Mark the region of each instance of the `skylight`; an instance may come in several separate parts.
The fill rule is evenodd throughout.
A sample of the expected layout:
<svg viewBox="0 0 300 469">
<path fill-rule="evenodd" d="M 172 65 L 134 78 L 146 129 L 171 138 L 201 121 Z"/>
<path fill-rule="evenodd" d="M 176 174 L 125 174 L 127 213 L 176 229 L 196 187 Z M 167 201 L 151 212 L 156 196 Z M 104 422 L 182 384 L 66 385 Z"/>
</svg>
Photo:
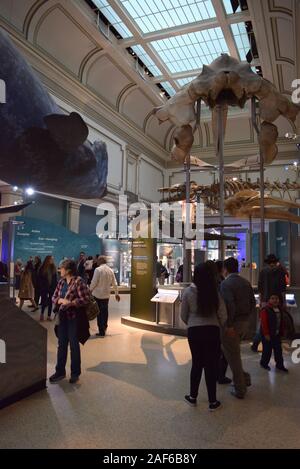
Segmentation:
<svg viewBox="0 0 300 469">
<path fill-rule="evenodd" d="M 132 50 L 136 53 L 138 57 L 146 66 L 154 76 L 158 76 L 163 74 L 162 73 L 151 58 L 147 53 L 142 46 L 138 45 L 134 46 L 132 46 Z"/>
<path fill-rule="evenodd" d="M 170 96 L 173 96 L 176 92 L 172 85 L 168 82 L 164 82 L 160 84 L 163 86 L 163 87 L 167 92 Z"/>
<path fill-rule="evenodd" d="M 251 48 L 248 35 L 247 32 L 245 23 L 237 23 L 231 25 L 232 32 L 237 46 L 240 58 L 242 61 L 247 60 L 246 56 L 249 51 Z"/>
<path fill-rule="evenodd" d="M 221 28 L 219 27 L 173 37 L 156 41 L 150 43 L 171 73 L 185 72 L 191 70 L 201 69 L 203 64 L 208 64 L 218 57 L 222 53 L 228 53 L 228 48 L 224 37 Z"/>
<path fill-rule="evenodd" d="M 247 0 L 223 0 L 223 3 L 227 14 L 239 13 L 240 12 L 246 10 L 248 10 Z"/>
<path fill-rule="evenodd" d="M 123 38 L 127 38 L 132 37 L 132 34 L 127 27 L 106 0 L 93 0 L 93 1 L 96 6 Z"/>
<path fill-rule="evenodd" d="M 209 19 L 216 16 L 211 0 L 120 0 L 120 1 L 129 14 L 139 27 L 143 34 L 183 25 L 184 25 Z"/>
<path fill-rule="evenodd" d="M 196 74 L 195 76 L 189 77 L 178 79 L 177 78 L 176 82 L 178 85 L 178 86 L 182 87 L 187 84 L 189 83 L 196 78 Z"/>
</svg>

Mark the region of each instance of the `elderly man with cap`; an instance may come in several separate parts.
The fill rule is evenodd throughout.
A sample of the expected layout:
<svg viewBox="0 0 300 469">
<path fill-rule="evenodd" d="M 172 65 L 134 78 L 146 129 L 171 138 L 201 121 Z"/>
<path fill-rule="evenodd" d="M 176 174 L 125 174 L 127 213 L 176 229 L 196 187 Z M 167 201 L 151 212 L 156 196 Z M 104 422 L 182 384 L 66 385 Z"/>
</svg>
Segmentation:
<svg viewBox="0 0 300 469">
<path fill-rule="evenodd" d="M 285 303 L 286 279 L 285 277 L 286 275 L 284 269 L 280 266 L 278 258 L 273 254 L 269 254 L 265 260 L 266 265 L 261 271 L 259 275 L 258 286 L 258 290 L 260 298 L 260 303 L 263 308 L 266 305 L 271 294 L 279 295 L 280 304 L 282 307 Z M 257 352 L 258 346 L 261 340 L 260 332 L 257 332 L 254 338 L 253 343 L 251 347 L 252 351 Z"/>
</svg>

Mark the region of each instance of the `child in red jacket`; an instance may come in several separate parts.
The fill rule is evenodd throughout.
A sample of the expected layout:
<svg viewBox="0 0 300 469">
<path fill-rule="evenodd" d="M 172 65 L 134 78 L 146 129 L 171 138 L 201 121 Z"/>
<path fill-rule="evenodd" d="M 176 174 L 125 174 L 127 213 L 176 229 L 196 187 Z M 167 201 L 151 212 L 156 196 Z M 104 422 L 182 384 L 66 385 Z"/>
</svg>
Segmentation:
<svg viewBox="0 0 300 469">
<path fill-rule="evenodd" d="M 280 303 L 280 297 L 276 294 L 271 294 L 268 303 L 260 312 L 261 324 L 261 330 L 263 349 L 260 363 L 261 367 L 267 370 L 270 370 L 269 362 L 272 355 L 272 351 L 274 350 L 274 356 L 276 364 L 276 369 L 286 372 L 288 372 L 284 365 L 282 352 L 281 339 L 284 333 L 283 320 L 283 312 Z"/>
</svg>

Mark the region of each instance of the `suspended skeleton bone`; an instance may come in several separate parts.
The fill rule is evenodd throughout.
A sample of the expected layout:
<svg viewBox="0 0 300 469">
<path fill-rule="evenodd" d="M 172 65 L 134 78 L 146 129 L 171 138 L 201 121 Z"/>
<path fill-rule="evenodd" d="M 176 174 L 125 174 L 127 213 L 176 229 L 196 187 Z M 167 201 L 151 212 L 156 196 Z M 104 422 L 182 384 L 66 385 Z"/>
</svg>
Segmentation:
<svg viewBox="0 0 300 469">
<path fill-rule="evenodd" d="M 260 217 L 260 193 L 252 190 L 245 190 L 236 193 L 233 197 L 228 198 L 225 202 L 225 211 L 230 215 L 239 218 Z M 291 221 L 291 222 L 300 223 L 300 217 L 287 211 L 290 208 L 295 208 L 300 209 L 300 204 L 296 203 L 297 202 L 286 201 L 282 199 L 277 199 L 267 195 L 264 195 L 264 213 L 266 219 L 273 219 Z M 287 210 L 282 210 L 282 208 L 286 208 Z"/>
<path fill-rule="evenodd" d="M 190 187 L 190 201 L 196 201 L 200 197 L 204 204 L 209 208 L 213 210 L 219 210 L 220 187 L 218 182 L 211 185 L 198 185 L 192 180 Z M 224 188 L 225 200 L 241 191 L 248 190 L 257 191 L 260 187 L 260 183 L 258 179 L 256 182 L 228 179 L 224 183 Z M 273 192 L 277 192 L 280 196 L 282 200 L 287 192 L 292 203 L 291 191 L 300 191 L 300 185 L 296 182 L 291 183 L 288 178 L 285 182 L 281 183 L 277 182 L 271 183 L 269 181 L 265 181 L 265 188 L 268 192 L 270 197 Z M 171 187 L 168 187 L 157 189 L 164 195 L 163 202 L 171 202 L 183 200 L 186 198 L 186 190 L 184 182 L 183 184 L 177 184 Z"/>
<path fill-rule="evenodd" d="M 249 64 L 242 63 L 226 54 L 223 54 L 208 66 L 204 65 L 201 74 L 168 100 L 164 106 L 153 110 L 160 122 L 171 121 L 176 127 L 175 146 L 172 150 L 172 155 L 178 162 L 183 163 L 190 154 L 193 142 L 193 124 L 196 120 L 195 102 L 201 98 L 212 110 L 218 105 L 226 106 L 237 106 L 244 108 L 246 101 L 255 96 L 259 101 L 260 116 L 262 120 L 261 131 L 259 139 L 260 149 L 266 164 L 270 164 L 275 158 L 278 151 L 276 143 L 278 135 L 277 127 L 272 123 L 281 115 L 294 122 L 300 110 L 300 106 L 289 101 L 287 97 L 278 92 L 275 86 L 267 80 L 254 73 Z M 214 125 L 214 135 L 216 135 L 216 126 Z"/>
</svg>

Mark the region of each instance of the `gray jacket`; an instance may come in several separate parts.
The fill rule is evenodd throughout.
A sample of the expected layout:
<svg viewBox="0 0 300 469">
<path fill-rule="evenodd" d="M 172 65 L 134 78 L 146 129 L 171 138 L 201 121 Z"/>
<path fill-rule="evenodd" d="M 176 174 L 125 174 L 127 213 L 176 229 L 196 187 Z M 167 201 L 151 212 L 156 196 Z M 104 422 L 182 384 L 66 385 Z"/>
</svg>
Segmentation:
<svg viewBox="0 0 300 469">
<path fill-rule="evenodd" d="M 226 304 L 228 316 L 227 326 L 229 327 L 233 326 L 235 322 L 243 322 L 248 321 L 249 317 L 256 309 L 256 303 L 254 293 L 251 284 L 237 273 L 232 273 L 221 283 L 220 290 L 221 294 Z"/>
<path fill-rule="evenodd" d="M 205 326 L 211 325 L 216 326 L 224 326 L 226 322 L 227 318 L 227 313 L 225 304 L 221 296 L 219 294 L 219 307 L 215 314 L 208 317 L 204 317 L 198 314 L 197 295 L 197 287 L 193 284 L 186 288 L 183 293 L 181 308 L 181 319 L 188 327 Z"/>
</svg>

